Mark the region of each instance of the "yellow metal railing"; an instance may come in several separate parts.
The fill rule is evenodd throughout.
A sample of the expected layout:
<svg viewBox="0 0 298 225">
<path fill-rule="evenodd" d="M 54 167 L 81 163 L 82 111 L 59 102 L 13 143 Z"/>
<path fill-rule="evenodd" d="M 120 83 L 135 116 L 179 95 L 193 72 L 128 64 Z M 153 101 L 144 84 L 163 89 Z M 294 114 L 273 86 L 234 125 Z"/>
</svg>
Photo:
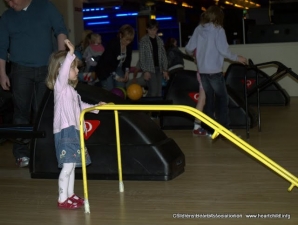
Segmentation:
<svg viewBox="0 0 298 225">
<path fill-rule="evenodd" d="M 289 172 L 256 149 L 224 127 L 200 111 L 192 107 L 181 105 L 121 105 L 107 104 L 105 105 L 97 106 L 85 109 L 81 112 L 80 119 L 80 134 L 81 148 L 83 153 L 84 145 L 84 117 L 85 113 L 95 110 L 114 110 L 115 118 L 117 150 L 118 165 L 119 179 L 119 191 L 122 192 L 124 191 L 124 187 L 122 177 L 122 171 L 121 154 L 120 143 L 119 124 L 118 111 L 128 110 L 131 111 L 135 110 L 140 111 L 181 111 L 189 114 L 200 120 L 215 130 L 212 136 L 213 139 L 217 137 L 220 134 L 229 140 L 265 165 L 291 183 L 290 187 L 288 189 L 290 192 L 294 187 L 294 186 L 298 187 L 298 178 Z M 84 187 L 85 209 L 85 213 L 90 213 L 90 209 L 89 205 L 88 196 L 87 180 L 86 167 L 85 154 L 81 153 L 82 161 L 83 185 Z"/>
</svg>

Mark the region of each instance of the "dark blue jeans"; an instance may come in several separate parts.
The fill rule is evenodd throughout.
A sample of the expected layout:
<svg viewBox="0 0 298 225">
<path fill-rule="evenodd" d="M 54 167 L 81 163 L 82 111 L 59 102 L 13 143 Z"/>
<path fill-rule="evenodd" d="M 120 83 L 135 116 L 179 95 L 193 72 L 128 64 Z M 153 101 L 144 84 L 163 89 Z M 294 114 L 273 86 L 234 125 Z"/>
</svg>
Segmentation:
<svg viewBox="0 0 298 225">
<path fill-rule="evenodd" d="M 12 62 L 11 75 L 10 73 L 11 83 L 11 87 L 13 95 L 14 112 L 13 121 L 14 124 L 29 124 L 34 121 L 30 120 L 35 118 L 46 90 L 45 80 L 47 75 L 48 66 L 36 67 L 29 67 L 23 66 Z M 15 143 L 13 147 L 13 154 L 16 159 L 22 157 L 29 157 L 29 150 L 28 145 L 23 145 Z"/>
<path fill-rule="evenodd" d="M 229 116 L 229 111 L 228 107 L 229 99 L 224 78 L 223 73 L 217 73 L 215 74 L 200 74 L 202 83 L 206 96 L 206 100 L 204 108 L 204 113 L 213 119 L 214 119 L 223 126 L 229 129 L 229 123 L 230 125 Z"/>
</svg>

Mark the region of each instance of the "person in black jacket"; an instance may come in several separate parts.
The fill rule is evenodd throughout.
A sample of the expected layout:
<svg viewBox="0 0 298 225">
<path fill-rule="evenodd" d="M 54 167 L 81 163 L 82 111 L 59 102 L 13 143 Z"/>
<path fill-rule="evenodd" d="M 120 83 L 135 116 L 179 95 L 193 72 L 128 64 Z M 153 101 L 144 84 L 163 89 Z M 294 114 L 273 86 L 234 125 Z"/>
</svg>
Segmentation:
<svg viewBox="0 0 298 225">
<path fill-rule="evenodd" d="M 103 53 L 99 62 L 97 65 L 95 70 L 97 78 L 99 79 L 102 87 L 107 90 L 111 90 L 116 87 L 120 87 L 124 88 L 125 84 L 128 80 L 129 72 L 132 56 L 132 43 L 135 33 L 134 29 L 129 25 L 125 23 L 119 30 L 117 37 L 109 42 L 105 49 L 104 53 Z"/>
<path fill-rule="evenodd" d="M 184 59 L 191 61 L 194 61 L 194 58 L 182 52 L 177 45 L 177 40 L 174 38 L 168 38 L 165 44 L 165 48 L 167 56 L 168 64 L 168 71 L 171 75 L 172 74 L 179 70 L 183 70 L 184 68 Z"/>
</svg>

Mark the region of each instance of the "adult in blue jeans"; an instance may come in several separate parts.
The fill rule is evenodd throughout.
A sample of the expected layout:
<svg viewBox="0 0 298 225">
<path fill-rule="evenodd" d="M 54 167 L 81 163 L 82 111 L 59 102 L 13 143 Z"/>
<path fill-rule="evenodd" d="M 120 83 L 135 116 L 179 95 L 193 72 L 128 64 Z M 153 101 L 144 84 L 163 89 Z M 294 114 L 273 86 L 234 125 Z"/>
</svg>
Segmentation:
<svg viewBox="0 0 298 225">
<path fill-rule="evenodd" d="M 228 105 L 229 99 L 223 74 L 222 70 L 224 61 L 225 58 L 245 64 L 247 63 L 247 59 L 242 56 L 232 53 L 229 49 L 229 47 L 223 27 L 224 14 L 221 8 L 217 6 L 210 6 L 201 16 L 200 24 L 196 28 L 188 43 L 185 47 L 185 50 L 191 55 L 196 49 L 196 57 L 198 69 L 201 76 L 201 80 L 206 96 L 206 100 L 203 112 L 210 117 L 217 120 L 220 124 L 229 129 L 229 114 Z"/>
<path fill-rule="evenodd" d="M 0 83 L 2 88 L 7 91 L 11 89 L 13 96 L 14 111 L 13 124 L 29 124 L 35 122 L 30 119 L 35 117 L 40 105 L 46 90 L 45 79 L 47 75 L 47 67 L 50 56 L 54 49 L 53 38 L 53 30 L 58 42 L 58 50 L 65 49 L 64 41 L 67 36 L 67 31 L 62 16 L 54 5 L 48 0 L 4 0 L 10 8 L 4 12 L 0 20 Z M 16 159 L 16 164 L 20 167 L 26 167 L 29 163 L 29 147 L 25 144 L 14 143 L 13 148 L 13 154 Z M 7 52 L 9 52 L 9 58 L 12 63 L 10 78 L 7 75 L 5 66 L 7 58 Z"/>
</svg>

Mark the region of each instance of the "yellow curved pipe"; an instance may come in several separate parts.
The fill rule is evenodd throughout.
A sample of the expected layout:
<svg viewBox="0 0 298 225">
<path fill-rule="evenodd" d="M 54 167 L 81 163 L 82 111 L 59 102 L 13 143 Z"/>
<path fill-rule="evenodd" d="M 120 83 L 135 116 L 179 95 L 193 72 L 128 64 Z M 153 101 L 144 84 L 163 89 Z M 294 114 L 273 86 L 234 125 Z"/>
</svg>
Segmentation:
<svg viewBox="0 0 298 225">
<path fill-rule="evenodd" d="M 121 154 L 120 143 L 119 125 L 118 116 L 118 111 L 122 110 L 123 111 L 127 110 L 131 111 L 135 110 L 140 111 L 179 111 L 187 113 L 193 116 L 209 126 L 215 130 L 212 136 L 213 139 L 217 137 L 220 134 L 229 140 L 265 165 L 291 183 L 290 187 L 288 189 L 290 192 L 294 187 L 294 186 L 298 187 L 298 178 L 273 161 L 262 153 L 240 138 L 208 116 L 195 108 L 183 105 L 125 105 L 107 104 L 105 105 L 97 106 L 86 109 L 81 112 L 80 119 L 80 134 L 81 148 L 83 153 L 84 145 L 84 117 L 85 113 L 95 110 L 114 110 L 115 114 L 116 137 L 117 145 L 118 168 L 119 174 L 119 186 L 120 192 L 124 191 L 122 176 Z M 82 158 L 83 186 L 84 186 L 85 212 L 90 213 L 88 195 L 87 180 L 86 169 L 85 154 L 81 154 Z"/>
</svg>

